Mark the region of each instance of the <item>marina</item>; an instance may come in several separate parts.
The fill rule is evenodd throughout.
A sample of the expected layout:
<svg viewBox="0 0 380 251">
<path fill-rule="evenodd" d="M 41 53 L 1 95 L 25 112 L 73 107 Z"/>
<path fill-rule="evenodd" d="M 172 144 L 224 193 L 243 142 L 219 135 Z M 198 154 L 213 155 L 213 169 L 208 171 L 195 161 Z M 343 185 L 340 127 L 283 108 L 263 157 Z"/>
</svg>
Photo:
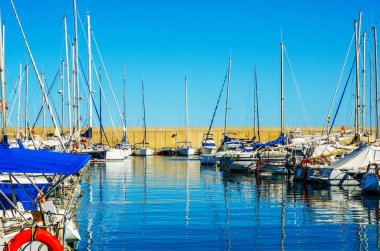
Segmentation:
<svg viewBox="0 0 380 251">
<path fill-rule="evenodd" d="M 29 12 L 30 3 L 8 0 L 0 10 L 0 128 L 0 251 L 99 250 L 380 250 L 380 153 L 378 37 L 377 32 L 379 5 L 351 2 L 345 10 L 337 1 L 319 5 L 298 2 L 284 7 L 289 15 L 281 17 L 282 7 L 258 2 L 260 11 L 253 15 L 254 4 L 220 2 L 221 17 L 214 12 L 220 8 L 208 3 L 163 3 L 164 7 L 153 2 L 143 6 L 129 1 L 104 5 L 102 0 L 95 4 L 77 0 L 49 3 L 35 2 L 35 11 Z M 327 12 L 329 25 L 319 24 L 320 16 Z M 295 25 L 292 17 L 303 16 Z M 327 34 L 331 35 L 330 44 L 325 43 Z M 276 15 L 267 15 L 268 8 Z M 342 20 L 335 16 L 342 11 Z M 275 36 L 274 27 L 280 27 Z M 340 31 L 338 36 L 330 30 Z"/>
</svg>

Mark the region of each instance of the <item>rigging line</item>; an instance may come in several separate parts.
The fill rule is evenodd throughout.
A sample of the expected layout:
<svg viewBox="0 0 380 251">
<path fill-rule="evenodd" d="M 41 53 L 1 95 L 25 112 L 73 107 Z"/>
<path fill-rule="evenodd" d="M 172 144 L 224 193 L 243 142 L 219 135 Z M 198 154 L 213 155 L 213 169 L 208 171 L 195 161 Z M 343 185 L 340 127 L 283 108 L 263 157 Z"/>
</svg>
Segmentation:
<svg viewBox="0 0 380 251">
<path fill-rule="evenodd" d="M 79 60 L 79 64 L 82 71 L 82 74 L 88 89 L 90 91 L 89 89 L 89 86 L 87 78 L 86 78 L 82 63 L 81 62 L 80 58 Z M 91 92 L 90 92 L 90 96 L 91 96 L 92 103 L 94 106 L 97 116 L 99 120 L 100 121 L 100 115 L 95 103 L 94 98 Z M 107 144 L 108 146 L 109 144 L 109 142 L 103 126 L 101 122 L 100 122 L 100 126 L 103 133 L 105 137 Z"/>
<path fill-rule="evenodd" d="M 308 126 L 310 127 L 310 121 L 308 116 L 307 111 L 304 104 L 302 96 L 300 92 L 298 84 L 296 79 L 295 76 L 290 60 L 286 49 L 286 46 L 284 46 L 284 49 L 287 60 L 291 71 L 292 77 L 296 87 L 297 93 L 301 102 L 301 103 L 303 110 L 304 111 Z"/>
<path fill-rule="evenodd" d="M 101 94 L 103 98 L 106 105 L 107 110 L 110 117 L 111 123 L 114 130 L 115 135 L 117 139 L 119 138 L 118 135 L 116 128 L 114 124 L 114 122 L 110 111 L 108 103 L 103 90 L 104 90 L 99 77 L 98 72 L 95 66 L 94 62 L 92 62 L 92 63 L 94 70 L 95 75 L 100 87 L 101 87 L 101 91 L 100 96 Z"/>
<path fill-rule="evenodd" d="M 339 101 L 338 106 L 335 113 L 333 120 L 331 124 L 331 126 L 328 133 L 329 136 L 333 127 L 337 116 L 344 96 L 350 79 L 355 63 L 356 60 L 354 60 L 354 61 L 351 68 L 349 75 L 344 88 L 343 92 Z"/>
<path fill-rule="evenodd" d="M 117 110 L 120 120 L 123 121 L 123 118 L 118 105 L 111 82 L 109 78 L 108 73 L 105 66 L 103 59 L 98 46 L 97 41 L 94 34 L 93 30 L 91 30 L 92 37 L 93 37 L 96 48 L 103 68 L 104 69 L 107 81 L 108 84 L 112 94 Z M 123 123 L 123 130 L 126 131 L 125 125 Z"/>
<path fill-rule="evenodd" d="M 209 136 L 211 131 L 211 130 L 214 120 L 216 113 L 216 112 L 218 108 L 222 93 L 224 89 L 225 84 L 228 76 L 228 73 L 229 69 L 227 69 L 224 79 L 223 84 L 220 91 L 216 106 L 214 110 L 214 111 L 210 125 L 206 135 L 206 141 Z"/>
<path fill-rule="evenodd" d="M 323 135 L 325 130 L 328 125 L 328 120 L 329 120 L 333 105 L 334 104 L 338 89 L 340 85 L 343 74 L 352 46 L 355 36 L 354 32 L 347 52 L 346 55 L 342 69 L 340 74 L 339 79 L 334 92 L 332 100 L 330 104 L 329 110 L 327 115 L 325 123 L 322 131 L 322 135 Z"/>
<path fill-rule="evenodd" d="M 12 122 L 11 124 L 10 121 L 13 111 L 15 104 L 19 95 L 20 95 L 21 91 L 21 87 L 25 72 L 24 70 L 23 73 L 21 77 L 18 82 L 20 83 L 18 83 L 18 87 L 19 88 L 15 89 L 16 92 L 11 109 L 8 116 L 7 123 L 7 125 L 8 127 L 10 123 L 12 126 Z"/>
<path fill-rule="evenodd" d="M 53 80 L 53 81 L 48 90 L 47 97 L 49 97 L 52 90 L 56 82 L 56 80 L 60 70 L 58 69 Z M 32 129 L 33 131 L 35 127 L 37 122 L 38 121 L 43 109 L 43 106 L 41 106 L 41 107 L 38 114 L 32 127 Z M 46 103 L 45 101 L 44 103 Z"/>
</svg>

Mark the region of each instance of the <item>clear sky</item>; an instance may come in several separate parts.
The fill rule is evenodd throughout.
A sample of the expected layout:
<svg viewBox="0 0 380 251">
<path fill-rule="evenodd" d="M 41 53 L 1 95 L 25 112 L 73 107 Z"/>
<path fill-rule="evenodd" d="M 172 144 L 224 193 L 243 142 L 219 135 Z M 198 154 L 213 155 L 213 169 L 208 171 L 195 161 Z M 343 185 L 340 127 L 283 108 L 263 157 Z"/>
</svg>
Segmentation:
<svg viewBox="0 0 380 251">
<path fill-rule="evenodd" d="M 315 0 L 269 1 L 181 0 L 141 0 L 137 1 L 123 0 L 110 0 L 84 1 L 78 0 L 78 9 L 85 26 L 86 12 L 90 12 L 93 29 L 120 106 L 122 106 L 122 71 L 124 63 L 127 68 L 127 126 L 141 125 L 141 73 L 144 72 L 147 126 L 184 126 L 184 75 L 188 74 L 189 120 L 191 126 L 205 126 L 209 125 L 223 79 L 227 69 L 230 52 L 232 56 L 229 126 L 252 126 L 253 106 L 252 96 L 253 84 L 253 67 L 257 66 L 259 97 L 260 121 L 262 125 L 280 126 L 280 49 L 281 33 L 307 113 L 306 117 L 287 60 L 285 60 L 285 125 L 292 126 L 323 125 L 325 118 L 353 33 L 353 21 L 358 18 L 359 10 L 363 10 L 363 31 L 367 32 L 367 51 L 373 51 L 373 38 L 371 28 L 374 24 L 380 27 L 380 3 L 376 0 Z M 64 55 L 63 16 L 67 15 L 70 35 L 73 36 L 72 1 L 60 1 L 36 0 L 28 1 L 14 0 L 39 69 L 45 73 L 48 82 L 52 81 Z M 7 89 L 9 94 L 13 83 L 17 81 L 20 62 L 24 64 L 30 62 L 9 0 L 2 0 L 1 5 L 2 18 L 6 26 L 6 43 Z M 352 111 L 354 81 L 348 87 L 349 94 L 344 100 L 338 123 L 347 123 Z M 30 74 L 31 116 L 36 114 L 41 99 L 35 76 Z M 82 30 L 79 25 L 79 52 L 82 63 L 86 65 L 87 50 Z M 224 97 L 216 118 L 215 125 L 224 125 Z M 110 93 L 106 91 L 116 125 L 120 124 Z M 60 87 L 59 80 L 54 88 L 53 96 L 58 110 L 60 106 L 58 91 Z M 105 125 L 110 125 L 109 118 L 104 108 Z M 94 61 L 99 68 L 100 62 L 94 49 Z M 85 105 L 81 115 L 85 117 L 88 109 Z M 351 65 L 353 61 L 352 51 L 347 64 Z M 342 86 L 347 78 L 347 70 L 342 81 Z M 82 96 L 89 95 L 82 90 Z M 13 125 L 17 121 L 13 115 Z"/>
</svg>

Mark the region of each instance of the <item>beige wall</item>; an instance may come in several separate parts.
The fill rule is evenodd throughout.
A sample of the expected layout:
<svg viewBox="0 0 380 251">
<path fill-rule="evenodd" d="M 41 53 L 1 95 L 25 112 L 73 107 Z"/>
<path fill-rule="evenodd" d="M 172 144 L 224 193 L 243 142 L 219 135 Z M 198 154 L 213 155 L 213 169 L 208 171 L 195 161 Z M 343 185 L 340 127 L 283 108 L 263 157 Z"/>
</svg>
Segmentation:
<svg viewBox="0 0 380 251">
<path fill-rule="evenodd" d="M 147 127 L 147 140 L 150 145 L 150 147 L 156 150 L 166 147 L 176 148 L 176 142 L 185 141 L 185 127 Z M 190 127 L 189 132 L 189 140 L 194 148 L 200 148 L 203 136 L 207 131 L 209 127 Z M 253 134 L 253 128 L 249 127 L 229 127 L 227 132 L 231 137 L 252 138 Z M 260 130 L 261 141 L 265 142 L 276 139 L 279 135 L 280 131 L 280 127 L 262 127 Z M 127 127 L 128 135 L 128 141 L 130 144 L 134 144 L 142 142 L 143 136 L 142 127 Z M 105 130 L 111 146 L 115 144 L 122 139 L 122 128 L 117 128 L 117 136 L 112 128 L 108 127 Z M 213 127 L 211 132 L 216 143 L 219 145 L 221 141 L 223 133 L 223 127 Z M 301 129 L 305 135 L 316 134 L 322 132 L 322 127 L 305 127 Z M 99 142 L 99 128 L 93 128 L 93 143 Z M 41 134 L 42 130 L 41 128 L 37 129 L 37 133 Z M 53 132 L 52 128 L 49 128 L 48 132 Z M 176 137 L 172 137 L 173 133 L 178 135 Z M 333 131 L 338 131 L 340 127 L 338 127 Z M 106 143 L 104 137 L 102 142 Z"/>
</svg>

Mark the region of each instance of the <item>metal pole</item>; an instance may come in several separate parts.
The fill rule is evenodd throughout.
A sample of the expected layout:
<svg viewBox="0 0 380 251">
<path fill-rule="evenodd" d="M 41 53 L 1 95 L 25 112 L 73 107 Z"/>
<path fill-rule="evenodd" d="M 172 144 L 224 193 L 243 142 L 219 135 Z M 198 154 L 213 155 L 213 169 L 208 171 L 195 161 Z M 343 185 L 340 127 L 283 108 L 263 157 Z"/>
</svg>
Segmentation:
<svg viewBox="0 0 380 251">
<path fill-rule="evenodd" d="M 72 118 L 71 109 L 72 111 L 71 103 L 70 90 L 71 90 L 70 86 L 70 82 L 69 63 L 69 59 L 68 40 L 68 33 L 67 26 L 66 17 L 64 17 L 64 23 L 65 43 L 65 58 L 66 56 L 65 62 L 66 72 L 67 92 L 67 98 L 68 114 L 69 134 L 71 136 L 73 132 L 72 131 Z"/>
<path fill-rule="evenodd" d="M 185 146 L 188 147 L 189 130 L 188 117 L 188 95 L 187 82 L 187 78 L 185 74 L 185 117 L 186 133 Z"/>
<path fill-rule="evenodd" d="M 62 123 L 61 126 L 62 134 L 64 134 L 64 110 L 65 106 L 64 101 L 64 85 L 65 87 L 64 74 L 65 62 L 66 61 L 62 60 L 62 64 L 61 79 L 62 83 L 61 98 L 62 105 L 61 118 Z"/>
<path fill-rule="evenodd" d="M 1 82 L 2 102 L 2 130 L 2 134 L 3 138 L 7 135 L 7 131 L 6 108 L 6 103 L 5 82 L 5 25 L 2 25 L 2 22 L 0 18 L 0 54 L 0 74 Z"/>
<path fill-rule="evenodd" d="M 20 62 L 20 67 L 19 71 L 20 69 L 19 76 L 19 81 L 18 98 L 18 106 L 17 123 L 17 135 L 19 135 L 20 131 L 20 124 L 21 108 L 21 92 L 22 76 L 22 65 Z"/>
<path fill-rule="evenodd" d="M 358 35 L 357 30 L 358 32 L 358 26 L 357 21 L 354 22 L 355 42 L 355 51 L 356 71 L 356 82 L 355 101 L 355 135 L 358 136 L 359 132 L 359 42 Z"/>
<path fill-rule="evenodd" d="M 43 121 L 43 133 L 42 138 L 44 139 L 46 132 L 46 127 L 45 129 L 46 121 L 46 113 L 45 108 L 44 95 L 42 98 L 42 105 Z M 45 83 L 45 78 L 44 73 L 41 73 L 42 86 L 44 87 Z"/>
<path fill-rule="evenodd" d="M 123 71 L 123 143 L 126 143 L 126 67 L 124 64 Z"/>
<path fill-rule="evenodd" d="M 253 99 L 253 106 L 254 104 L 253 111 L 253 136 L 256 137 L 256 107 L 257 109 L 256 104 L 256 64 L 254 67 L 254 82 Z"/>
<path fill-rule="evenodd" d="M 87 20 L 88 42 L 88 85 L 90 94 L 89 97 L 88 101 L 89 103 L 89 127 L 91 128 L 93 127 L 92 108 L 92 70 L 91 72 L 92 66 L 92 62 L 91 43 L 91 32 L 90 15 L 88 11 L 87 16 Z M 91 143 L 92 139 L 92 137 L 90 140 Z"/>
<path fill-rule="evenodd" d="M 376 119 L 376 140 L 380 139 L 379 138 L 379 107 L 378 86 L 378 63 L 377 44 L 377 36 L 376 27 L 373 27 L 374 39 L 374 47 L 375 65 L 375 101 Z"/>
<path fill-rule="evenodd" d="M 145 107 L 144 90 L 144 76 L 142 72 L 142 101 L 143 117 L 143 146 L 145 149 L 146 139 L 146 128 Z"/>
<path fill-rule="evenodd" d="M 370 91 L 369 92 L 370 96 L 369 94 L 370 101 L 369 99 L 370 104 L 369 109 L 370 107 L 369 115 L 370 131 L 370 135 L 372 135 L 372 106 L 373 108 L 372 99 L 372 95 L 373 89 L 372 84 L 372 59 L 371 50 L 369 53 L 369 82 L 370 80 L 369 87 Z"/>
<path fill-rule="evenodd" d="M 230 87 L 231 79 L 231 69 L 232 59 L 230 55 L 229 59 L 228 76 L 227 92 L 226 97 L 225 115 L 224 128 L 224 137 L 226 137 L 227 133 L 227 121 L 228 117 L 229 103 Z M 224 146 L 225 147 L 226 147 L 226 143 L 224 139 L 223 138 Z"/>
<path fill-rule="evenodd" d="M 77 18 L 77 11 L 76 0 L 73 0 L 73 4 L 74 8 L 73 7 L 74 15 L 74 34 L 75 62 L 75 76 L 76 100 L 76 113 L 77 119 L 75 122 L 77 126 L 76 128 L 79 133 L 80 131 L 80 113 L 79 104 L 80 106 L 79 97 L 79 65 L 78 38 Z"/>
<path fill-rule="evenodd" d="M 280 61 L 281 59 L 280 73 L 280 80 L 281 88 L 280 86 L 281 92 L 281 134 L 283 134 L 285 130 L 284 129 L 284 80 L 283 63 L 283 55 L 284 45 L 281 41 L 280 46 L 281 52 Z"/>
<path fill-rule="evenodd" d="M 99 94 L 99 119 L 100 129 L 99 127 L 100 133 L 100 142 L 101 146 L 103 144 L 102 133 L 102 93 L 101 76 L 101 68 L 99 68 L 99 84 L 100 82 L 99 89 L 100 87 Z"/>
<path fill-rule="evenodd" d="M 72 94 L 73 92 L 72 101 L 73 119 L 72 123 L 73 127 L 73 133 L 74 135 L 77 130 L 76 125 L 77 118 L 76 103 L 77 103 L 76 94 L 75 75 L 75 53 L 74 44 L 71 44 L 71 49 L 72 75 Z"/>
<path fill-rule="evenodd" d="M 365 106 L 366 106 L 365 101 L 365 97 L 366 73 L 366 34 L 364 31 L 363 36 L 363 51 L 362 56 L 363 54 L 362 67 L 362 111 L 361 109 L 362 115 L 362 127 L 363 133 L 365 130 Z"/>
<path fill-rule="evenodd" d="M 26 78 L 25 95 L 25 137 L 28 138 L 28 89 L 29 79 L 28 72 L 29 74 L 29 69 L 28 65 L 25 66 Z"/>
</svg>

